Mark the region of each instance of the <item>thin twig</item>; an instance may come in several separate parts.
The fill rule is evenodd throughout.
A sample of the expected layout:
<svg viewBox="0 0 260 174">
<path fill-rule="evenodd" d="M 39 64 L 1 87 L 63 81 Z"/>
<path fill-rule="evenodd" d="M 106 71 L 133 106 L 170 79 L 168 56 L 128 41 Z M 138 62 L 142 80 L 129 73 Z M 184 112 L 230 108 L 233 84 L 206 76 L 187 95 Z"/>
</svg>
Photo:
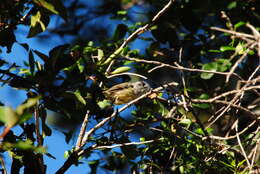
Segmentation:
<svg viewBox="0 0 260 174">
<path fill-rule="evenodd" d="M 43 141 L 42 136 L 40 132 L 40 125 L 39 116 L 40 118 L 39 113 L 39 108 L 38 104 L 34 107 L 34 111 L 35 125 L 35 132 L 37 140 L 37 147 L 39 147 L 43 145 Z M 42 153 L 41 155 L 40 153 L 38 157 L 40 168 L 41 166 L 41 172 L 44 173 L 45 173 L 44 170 L 45 172 L 44 161 Z"/>
<path fill-rule="evenodd" d="M 107 76 L 107 78 L 111 78 L 124 75 L 135 76 L 139 77 L 143 79 L 147 80 L 148 78 L 142 75 L 135 73 L 130 72 L 126 72 L 124 73 L 116 74 Z"/>
<path fill-rule="evenodd" d="M 3 174 L 7 174 L 7 170 L 5 166 L 5 163 L 2 157 L 0 155 L 0 160 L 3 172 Z"/>
<path fill-rule="evenodd" d="M 179 66 L 175 66 L 168 64 L 157 61 L 154 61 L 142 59 L 134 58 L 126 56 L 125 56 L 122 58 L 129 60 L 137 62 L 146 63 L 148 64 L 161 65 L 165 67 L 171 68 L 171 69 L 187 71 L 192 72 L 209 73 L 217 74 L 221 75 L 225 75 L 225 76 L 229 74 L 226 72 L 221 72 L 206 70 L 199 69 L 187 68 L 181 66 L 177 64 L 177 62 L 174 63 Z M 240 79 L 243 80 L 240 76 L 235 73 L 231 74 L 234 76 L 235 76 Z"/>
<path fill-rule="evenodd" d="M 87 113 L 86 113 L 81 127 L 79 135 L 77 141 L 75 150 L 78 150 L 82 145 L 82 140 L 85 134 L 86 129 L 88 122 L 89 118 L 89 114 L 90 112 L 91 111 L 87 110 Z"/>
<path fill-rule="evenodd" d="M 113 63 L 111 62 L 116 56 L 120 54 L 125 46 L 130 42 L 133 40 L 139 35 L 145 32 L 161 17 L 171 6 L 174 2 L 176 0 L 170 0 L 163 8 L 162 10 L 161 10 L 155 15 L 150 23 L 145 25 L 142 27 L 133 32 L 122 44 L 119 48 L 110 55 L 104 63 L 105 64 L 106 64 L 110 62 L 110 67 L 108 70 L 107 68 L 107 73 L 109 72 L 114 62 Z"/>
<path fill-rule="evenodd" d="M 230 70 L 228 75 L 226 77 L 226 82 L 227 84 L 229 80 L 231 75 L 232 75 L 238 66 L 244 59 L 244 57 L 245 59 L 247 55 L 250 50 L 255 47 L 256 43 L 253 43 L 250 47 L 249 45 L 249 49 L 248 47 L 247 49 L 244 53 L 235 63 Z"/>
<path fill-rule="evenodd" d="M 238 143 L 242 151 L 242 153 L 246 160 L 247 164 L 250 169 L 251 172 L 251 166 L 248 158 L 242 144 L 240 138 L 238 134 L 238 121 L 237 119 L 235 127 L 237 139 L 238 141 Z"/>
<path fill-rule="evenodd" d="M 238 32 L 225 29 L 217 27 L 210 27 L 210 29 L 223 32 L 231 34 L 241 38 L 242 39 L 247 38 L 251 39 L 255 39 L 256 38 L 252 35 Z"/>
<path fill-rule="evenodd" d="M 97 146 L 93 148 L 94 150 L 103 149 L 110 149 L 124 146 L 139 145 L 145 144 L 152 143 L 158 140 L 147 140 L 149 141 L 137 142 L 133 142 L 118 144 L 113 145 L 109 146 Z"/>
</svg>

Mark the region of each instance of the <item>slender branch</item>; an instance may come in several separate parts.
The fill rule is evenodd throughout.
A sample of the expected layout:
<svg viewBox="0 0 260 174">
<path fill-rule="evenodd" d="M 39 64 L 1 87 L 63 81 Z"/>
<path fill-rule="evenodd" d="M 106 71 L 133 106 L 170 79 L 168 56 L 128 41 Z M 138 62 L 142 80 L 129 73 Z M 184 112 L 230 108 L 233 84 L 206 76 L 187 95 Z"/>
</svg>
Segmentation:
<svg viewBox="0 0 260 174">
<path fill-rule="evenodd" d="M 147 81 L 148 78 L 142 75 L 130 72 L 126 72 L 124 73 L 116 74 L 107 76 L 107 78 L 111 78 L 124 75 L 135 76 L 139 77 L 143 79 L 146 79 Z"/>
<path fill-rule="evenodd" d="M 133 40 L 139 35 L 145 32 L 161 17 L 171 6 L 174 2 L 176 0 L 170 0 L 163 8 L 163 9 L 158 12 L 153 18 L 151 22 L 152 23 L 147 24 L 144 26 L 138 29 L 129 36 L 122 44 L 119 48 L 110 55 L 104 63 L 105 64 L 106 64 L 110 63 L 109 67 L 110 67 L 108 70 L 107 68 L 107 73 L 109 72 L 112 66 L 115 63 L 112 60 L 118 55 L 122 52 L 123 48 L 130 42 Z"/>
<path fill-rule="evenodd" d="M 251 166 L 248 158 L 242 144 L 240 138 L 238 134 L 238 121 L 237 119 L 235 126 L 236 134 L 238 142 L 239 145 L 242 151 L 242 153 L 246 160 L 248 167 L 250 167 Z M 250 169 L 251 171 L 251 168 Z"/>
<path fill-rule="evenodd" d="M 236 138 L 238 134 L 239 136 L 242 135 L 244 133 L 253 126 L 257 123 L 257 120 L 252 121 L 247 127 L 246 127 L 241 131 L 236 134 L 237 135 L 225 137 L 216 136 L 212 135 L 208 137 L 204 137 L 207 138 L 218 140 L 230 140 Z"/>
<path fill-rule="evenodd" d="M 43 141 L 42 136 L 40 132 L 40 125 L 39 116 L 40 118 L 39 114 L 39 110 L 38 106 L 39 108 L 38 104 L 34 107 L 34 111 L 35 125 L 35 132 L 37 140 L 37 145 L 38 147 L 43 145 Z M 45 173 L 44 161 L 43 156 L 42 154 L 39 154 L 38 159 L 42 174 L 43 173 Z"/>
<path fill-rule="evenodd" d="M 229 80 L 231 75 L 232 75 L 238 66 L 246 57 L 248 53 L 251 49 L 255 47 L 256 43 L 253 43 L 250 47 L 249 45 L 249 49 L 248 47 L 247 49 L 244 53 L 235 63 L 230 70 L 228 75 L 226 77 L 226 82 L 227 84 Z"/>
<path fill-rule="evenodd" d="M 238 32 L 225 29 L 216 27 L 210 27 L 210 29 L 223 32 L 231 34 L 241 38 L 242 39 L 247 38 L 251 39 L 255 39 L 256 38 L 252 35 Z"/>
<path fill-rule="evenodd" d="M 109 149 L 125 146 L 136 145 L 140 145 L 145 144 L 152 143 L 158 140 L 147 140 L 149 141 L 137 142 L 133 142 L 118 144 L 113 145 L 109 146 L 97 146 L 93 148 L 94 150 L 103 149 Z"/>
<path fill-rule="evenodd" d="M 154 61 L 142 59 L 134 58 L 126 56 L 125 56 L 122 58 L 129 60 L 142 63 L 146 63 L 150 64 L 159 65 L 173 69 L 178 70 L 180 70 L 192 72 L 209 73 L 217 74 L 221 75 L 225 75 L 225 76 L 229 74 L 226 72 L 221 72 L 206 70 L 199 69 L 187 68 L 181 66 L 177 64 L 177 62 L 174 63 L 178 65 L 179 66 L 175 66 L 168 64 L 157 61 Z M 242 78 L 240 76 L 235 73 L 231 74 L 242 80 Z"/>
<path fill-rule="evenodd" d="M 3 174 L 7 174 L 7 170 L 5 166 L 5 163 L 2 157 L 0 155 L 0 162 L 2 167 L 3 173 Z"/>
<path fill-rule="evenodd" d="M 125 105 L 121 108 L 120 109 L 115 111 L 108 117 L 103 120 L 97 124 L 87 132 L 85 134 L 82 140 L 81 146 L 71 154 L 67 160 L 64 163 L 58 170 L 56 173 L 57 174 L 62 174 L 66 172 L 76 161 L 77 163 L 78 158 L 86 152 L 84 151 L 90 150 L 88 149 L 83 150 L 82 148 L 86 145 L 90 137 L 94 132 L 105 124 L 112 119 L 119 113 L 123 111 L 133 104 L 134 104 L 140 100 L 148 96 L 153 92 L 157 92 L 166 88 L 169 86 L 174 86 L 179 85 L 175 82 L 171 82 L 171 83 L 166 84 L 161 87 L 156 88 L 139 97 Z"/>
<path fill-rule="evenodd" d="M 86 129 L 88 122 L 89 118 L 89 114 L 90 112 L 88 109 L 87 112 L 83 121 L 80 131 L 77 141 L 75 149 L 77 151 L 82 145 L 82 140 L 85 134 Z"/>
<path fill-rule="evenodd" d="M 238 90 L 234 90 L 223 93 L 215 97 L 208 99 L 192 99 L 192 102 L 199 102 L 203 103 L 203 102 L 207 103 L 211 103 L 219 99 L 230 95 L 235 94 L 241 91 L 247 91 L 255 89 L 260 89 L 260 88 L 259 84 L 258 86 L 252 86 L 242 89 Z"/>
</svg>

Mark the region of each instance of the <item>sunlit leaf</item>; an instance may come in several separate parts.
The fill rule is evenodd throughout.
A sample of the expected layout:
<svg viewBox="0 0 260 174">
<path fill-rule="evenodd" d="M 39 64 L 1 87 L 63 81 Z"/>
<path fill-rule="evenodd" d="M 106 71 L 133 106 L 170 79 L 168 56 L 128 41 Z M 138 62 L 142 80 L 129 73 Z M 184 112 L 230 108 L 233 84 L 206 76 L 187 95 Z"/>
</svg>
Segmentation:
<svg viewBox="0 0 260 174">
<path fill-rule="evenodd" d="M 56 14 L 58 14 L 58 11 L 55 9 L 54 5 L 44 0 L 34 0 L 32 1 L 41 7 L 43 7 Z"/>
<path fill-rule="evenodd" d="M 125 72 L 127 72 L 131 70 L 131 67 L 127 66 L 122 66 L 124 67 L 120 67 L 116 69 L 112 72 L 110 73 L 113 74 L 119 74 Z"/>
</svg>

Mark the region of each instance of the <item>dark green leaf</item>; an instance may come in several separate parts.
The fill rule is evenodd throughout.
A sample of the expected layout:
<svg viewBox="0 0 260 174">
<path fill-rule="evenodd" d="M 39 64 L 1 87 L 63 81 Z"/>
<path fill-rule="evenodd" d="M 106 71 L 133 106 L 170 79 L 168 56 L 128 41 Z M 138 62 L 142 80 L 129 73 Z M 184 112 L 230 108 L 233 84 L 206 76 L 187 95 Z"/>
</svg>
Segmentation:
<svg viewBox="0 0 260 174">
<path fill-rule="evenodd" d="M 30 50 L 29 53 L 29 60 L 30 70 L 31 74 L 33 74 L 35 70 L 35 65 L 34 67 L 35 64 L 33 52 Z"/>
<path fill-rule="evenodd" d="M 113 37 L 112 37 L 114 41 L 117 41 L 122 39 L 126 34 L 128 29 L 126 25 L 122 24 L 119 24 L 117 27 L 115 32 L 114 33 Z"/>
</svg>

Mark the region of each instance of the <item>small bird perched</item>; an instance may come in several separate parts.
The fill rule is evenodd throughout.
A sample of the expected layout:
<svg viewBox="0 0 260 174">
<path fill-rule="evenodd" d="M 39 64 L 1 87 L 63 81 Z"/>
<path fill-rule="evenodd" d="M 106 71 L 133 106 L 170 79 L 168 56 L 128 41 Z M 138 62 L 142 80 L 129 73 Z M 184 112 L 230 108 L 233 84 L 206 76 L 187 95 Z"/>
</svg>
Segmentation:
<svg viewBox="0 0 260 174">
<path fill-rule="evenodd" d="M 150 85 L 144 81 L 139 81 L 135 82 L 127 82 L 116 85 L 112 87 L 105 91 L 104 90 L 104 95 L 115 104 L 118 105 L 125 104 L 133 100 L 146 93 L 150 91 L 151 89 Z"/>
</svg>

